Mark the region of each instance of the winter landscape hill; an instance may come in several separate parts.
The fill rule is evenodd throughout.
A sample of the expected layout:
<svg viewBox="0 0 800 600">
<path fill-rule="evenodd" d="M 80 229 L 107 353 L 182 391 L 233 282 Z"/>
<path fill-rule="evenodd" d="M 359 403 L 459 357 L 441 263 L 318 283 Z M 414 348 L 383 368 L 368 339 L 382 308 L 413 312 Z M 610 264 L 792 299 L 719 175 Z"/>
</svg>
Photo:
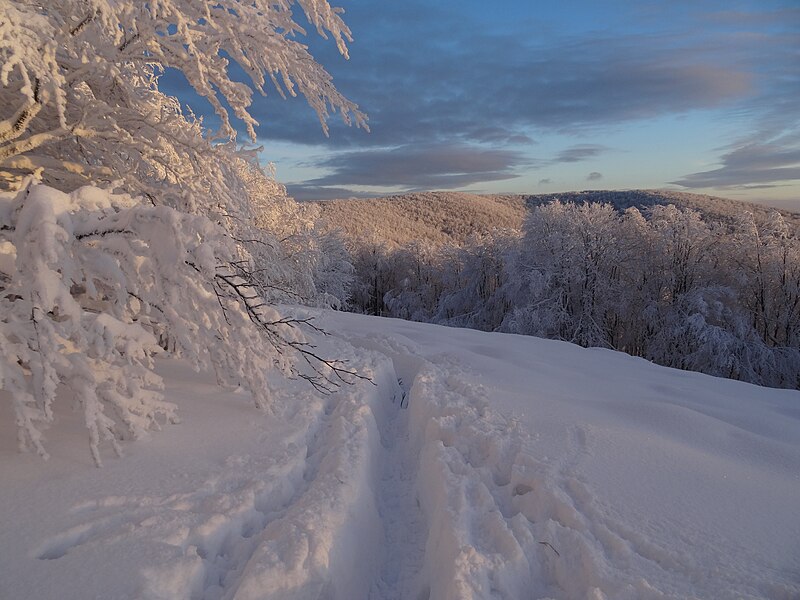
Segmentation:
<svg viewBox="0 0 800 600">
<path fill-rule="evenodd" d="M 400 246 L 414 240 L 420 240 L 437 245 L 455 244 L 463 242 L 471 233 L 488 231 L 494 228 L 520 229 L 526 214 L 526 202 L 524 196 L 508 195 L 489 195 L 481 196 L 462 192 L 441 191 L 413 193 L 382 198 L 319 201 L 315 203 L 321 210 L 321 215 L 329 227 L 341 230 L 346 238 L 357 244 L 362 240 L 378 239 L 390 246 Z"/>
<path fill-rule="evenodd" d="M 51 461 L 17 453 L 9 404 L 0 396 L 0 574 L 0 598 L 106 598 L 156 600 L 429 599 L 477 599 L 641 600 L 738 598 L 788 600 L 800 597 L 800 477 L 800 392 L 773 389 L 660 367 L 624 354 L 524 336 L 489 333 L 344 313 L 312 311 L 329 334 L 319 351 L 335 353 L 370 378 L 323 397 L 298 381 L 273 386 L 276 410 L 258 413 L 249 394 L 219 390 L 210 374 L 197 375 L 182 361 L 160 361 L 158 369 L 183 422 L 126 447 L 123 459 L 107 456 L 104 469 L 94 468 L 80 418 L 65 402 L 56 404 L 58 426 L 48 436 Z"/>
<path fill-rule="evenodd" d="M 441 245 L 463 243 L 470 234 L 488 232 L 495 228 L 519 230 L 530 208 L 557 200 L 572 203 L 609 203 L 621 211 L 632 206 L 641 209 L 656 205 L 672 205 L 696 210 L 711 220 L 730 220 L 746 210 L 754 213 L 758 219 L 765 219 L 774 209 L 764 205 L 737 201 L 713 196 L 664 190 L 591 190 L 550 194 L 491 194 L 479 195 L 462 192 L 440 191 L 412 193 L 380 198 L 315 201 L 329 227 L 341 230 L 345 236 L 357 244 L 360 240 L 378 238 L 391 246 L 399 246 L 415 240 Z M 779 212 L 800 231 L 800 214 L 784 211 Z"/>
<path fill-rule="evenodd" d="M 499 26 L 463 17 L 474 7 L 496 16 L 489 3 L 354 3 L 373 10 L 373 37 L 399 57 L 431 38 L 438 44 L 410 69 L 424 75 L 425 65 L 454 45 L 447 14 L 460 15 L 480 60 L 447 59 L 414 86 L 400 65 L 364 69 L 374 135 L 370 144 L 328 125 L 333 116 L 366 131 L 369 116 L 334 85 L 332 76 L 311 54 L 349 56 L 348 45 L 366 31 L 346 25 L 343 10 L 323 0 L 48 0 L 0 0 L 0 600 L 598 600 L 731 599 L 797 600 L 800 595 L 800 249 L 796 216 L 710 197 L 647 191 L 491 196 L 436 191 L 391 199 L 307 204 L 295 202 L 261 160 L 312 146 L 293 116 L 262 103 L 263 96 L 304 97 L 326 135 L 345 141 L 302 159 L 306 189 L 406 189 L 520 179 L 522 168 L 633 156 L 604 144 L 561 140 L 547 161 L 521 151 L 543 132 L 611 131 L 594 113 L 615 114 L 634 127 L 725 105 L 741 134 L 746 106 L 725 95 L 763 89 L 770 134 L 753 136 L 726 156 L 687 157 L 686 165 L 719 164 L 720 169 L 686 176 L 688 186 L 714 179 L 713 189 L 766 190 L 796 180 L 796 135 L 774 130 L 772 123 L 794 124 L 773 85 L 756 85 L 757 75 L 709 63 L 699 47 L 731 48 L 706 35 L 715 20 L 704 18 L 696 50 L 672 42 L 637 64 L 605 53 L 615 37 L 574 47 L 594 63 L 588 71 L 557 48 L 519 46 L 520 37 L 485 37 Z M 544 108 L 551 117 L 538 123 L 506 114 L 493 121 L 499 89 L 505 105 Z M 492 67 L 492 85 L 474 69 L 508 45 L 514 60 Z M 395 139 L 391 123 L 432 137 Z M 771 26 L 750 38 L 763 57 Z M 704 145 L 731 135 L 697 129 Z M 596 170 L 573 181 L 613 181 Z M 762 57 L 774 79 L 794 81 Z M 459 80 L 476 82 L 482 90 L 459 90 Z M 320 214 L 348 236 L 324 229 Z M 403 36 L 399 47 L 385 36 L 390 30 Z M 737 51 L 725 63 L 750 63 Z M 689 19 L 674 25 L 682 40 Z"/>
<path fill-rule="evenodd" d="M 341 200 L 316 203 L 328 228 L 342 233 L 354 271 L 347 306 L 351 311 L 482 330 L 526 334 L 623 351 L 665 365 L 777 387 L 800 389 L 800 215 L 758 205 L 709 196 L 656 190 L 581 191 L 547 195 L 473 195 L 457 192 L 433 192 L 366 200 Z"/>
</svg>

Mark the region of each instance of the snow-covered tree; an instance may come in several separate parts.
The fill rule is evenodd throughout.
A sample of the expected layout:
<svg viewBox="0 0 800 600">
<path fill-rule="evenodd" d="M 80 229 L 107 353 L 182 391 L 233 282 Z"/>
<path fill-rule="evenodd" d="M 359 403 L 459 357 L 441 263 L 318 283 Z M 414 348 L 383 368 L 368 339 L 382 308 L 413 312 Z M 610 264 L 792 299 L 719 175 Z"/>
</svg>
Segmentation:
<svg viewBox="0 0 800 600">
<path fill-rule="evenodd" d="M 461 247 L 451 252 L 443 264 L 448 266 L 442 278 L 442 293 L 434 319 L 437 323 L 469 327 L 493 332 L 501 325 L 511 306 L 509 290 L 515 286 L 510 269 L 513 263 L 510 254 L 519 242 L 519 235 L 507 230 L 495 230 L 486 234 L 473 236 Z"/>
<path fill-rule="evenodd" d="M 216 136 L 230 140 L 236 136 L 230 113 L 241 120 L 254 141 L 256 121 L 249 113 L 253 92 L 265 93 L 268 79 L 280 95 L 303 95 L 317 114 L 324 129 L 331 110 L 338 111 L 346 121 L 366 125 L 362 113 L 336 90 L 330 77 L 295 36 L 304 32 L 294 19 L 293 8 L 297 3 L 321 36 L 330 35 L 345 57 L 350 33 L 337 11 L 324 0 L 221 0 L 161 0 L 153 3 L 128 0 L 52 0 L 47 3 L 3 0 L 0 4 L 0 169 L 7 180 L 43 167 L 45 179 L 64 187 L 77 178 L 108 182 L 123 177 L 132 191 L 153 189 L 157 203 L 163 203 L 163 183 L 191 184 L 191 177 L 205 178 L 207 146 L 202 143 L 202 124 L 190 116 L 184 118 L 179 103 L 158 91 L 158 77 L 167 68 L 178 70 L 198 94 L 212 105 L 222 124 Z M 231 77 L 232 61 L 250 78 L 246 84 Z"/>
<path fill-rule="evenodd" d="M 235 237 L 246 250 L 254 267 L 250 277 L 263 298 L 269 302 L 289 304 L 296 303 L 311 306 L 340 308 L 347 302 L 353 269 L 344 242 L 338 232 L 324 229 L 320 225 L 320 211 L 315 204 L 298 202 L 287 196 L 285 188 L 253 162 L 240 160 L 237 166 L 238 175 L 244 185 L 245 211 L 238 216 L 225 218 L 226 228 L 237 233 Z"/>
<path fill-rule="evenodd" d="M 373 243 L 355 246 L 356 285 L 353 289 L 355 309 L 395 317 L 489 330 L 503 330 L 616 349 L 670 366 L 779 387 L 800 387 L 800 242 L 792 226 L 778 213 L 757 219 L 749 212 L 734 220 L 705 218 L 693 208 L 654 204 L 641 209 L 626 206 L 628 193 L 620 199 L 609 193 L 602 197 L 614 204 L 589 203 L 580 192 L 569 204 L 557 201 L 531 207 L 522 234 L 495 231 L 456 245 L 433 246 L 412 242 L 393 249 Z"/>
<path fill-rule="evenodd" d="M 554 202 L 533 211 L 526 223 L 520 262 L 522 273 L 528 284 L 521 292 L 528 297 L 519 306 L 513 318 L 516 324 L 509 327 L 522 333 L 531 333 L 592 346 L 611 346 L 608 321 L 618 302 L 619 272 L 624 263 L 620 259 L 621 247 L 617 238 L 620 217 L 610 204 L 565 204 Z"/>
<path fill-rule="evenodd" d="M 195 367 L 215 371 L 220 384 L 249 388 L 257 408 L 269 408 L 270 374 L 276 366 L 285 373 L 305 378 L 321 390 L 352 374 L 335 362 L 318 358 L 296 327 L 300 322 L 282 317 L 265 303 L 240 266 L 241 249 L 223 229 L 203 215 L 190 215 L 168 207 L 143 205 L 136 199 L 85 186 L 68 195 L 31 180 L 21 192 L 0 194 L 0 228 L 4 233 L 0 248 L 0 385 L 11 394 L 22 448 L 33 448 L 46 457 L 41 434 L 53 418 L 52 406 L 59 383 L 71 389 L 83 409 L 95 460 L 100 463 L 100 442 L 140 437 L 145 431 L 175 417 L 174 407 L 159 396 L 160 379 L 152 372 L 152 357 L 163 349 L 190 361 Z"/>
<path fill-rule="evenodd" d="M 307 245 L 307 252 L 312 253 L 310 265 L 316 300 L 314 304 L 320 307 L 328 307 L 338 309 L 342 309 L 348 306 L 351 286 L 354 280 L 354 268 L 350 261 L 345 243 L 340 233 L 336 231 L 324 231 L 315 226 L 311 237 L 312 243 Z"/>
<path fill-rule="evenodd" d="M 384 296 L 387 316 L 425 322 L 435 321 L 434 316 L 443 291 L 443 277 L 458 271 L 458 265 L 449 260 L 454 257 L 455 252 L 447 253 L 425 240 L 411 242 L 393 251 L 387 259 L 387 281 L 391 286 Z"/>
<path fill-rule="evenodd" d="M 336 361 L 317 356 L 299 328 L 304 321 L 280 316 L 269 304 L 290 298 L 318 305 L 341 290 L 316 288 L 328 266 L 321 266 L 323 248 L 305 251 L 304 260 L 297 260 L 296 236 L 310 235 L 314 223 L 256 163 L 252 154 L 237 149 L 230 112 L 242 122 L 254 140 L 256 123 L 249 112 L 253 91 L 263 92 L 269 78 L 280 94 L 304 94 L 325 129 L 330 110 L 339 111 L 346 121 L 365 126 L 365 117 L 334 88 L 330 77 L 294 36 L 302 33 L 291 12 L 296 4 L 322 36 L 330 35 L 344 55 L 350 34 L 336 10 L 324 0 L 239 1 L 171 0 L 54 0 L 48 3 L 0 0 L 0 190 L 0 245 L 0 387 L 11 392 L 21 448 L 33 448 L 46 457 L 43 433 L 52 421 L 57 386 L 64 385 L 82 406 L 95 460 L 100 465 L 102 443 L 116 444 L 176 418 L 173 406 L 160 397 L 151 357 L 163 350 L 188 359 L 196 368 L 213 369 L 222 384 L 249 388 L 258 407 L 269 408 L 270 371 L 276 367 L 323 390 L 357 376 Z M 158 77 L 168 68 L 180 71 L 196 92 L 212 103 L 222 125 L 211 137 L 201 123 L 158 89 Z M 250 78 L 247 84 L 230 77 L 232 61 Z"/>
<path fill-rule="evenodd" d="M 350 290 L 351 308 L 356 311 L 368 314 L 385 316 L 389 310 L 385 302 L 386 294 L 397 287 L 396 270 L 393 265 L 393 254 L 383 241 L 374 237 L 370 237 L 361 241 L 350 250 L 351 261 L 354 267 L 356 275 Z"/>
<path fill-rule="evenodd" d="M 735 276 L 741 289 L 741 301 L 748 311 L 754 328 L 768 346 L 800 346 L 800 239 L 790 229 L 779 212 L 774 212 L 766 223 L 757 223 L 752 213 L 746 212 L 739 218 L 734 235 L 729 237 L 725 246 L 735 261 L 736 271 Z"/>
</svg>

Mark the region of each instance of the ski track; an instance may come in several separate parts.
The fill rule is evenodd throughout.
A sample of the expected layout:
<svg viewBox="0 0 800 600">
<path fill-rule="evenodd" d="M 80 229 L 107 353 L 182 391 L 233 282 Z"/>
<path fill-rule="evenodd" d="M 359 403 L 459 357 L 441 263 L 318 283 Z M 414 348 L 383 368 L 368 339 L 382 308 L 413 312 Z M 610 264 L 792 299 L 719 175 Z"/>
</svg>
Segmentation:
<svg viewBox="0 0 800 600">
<path fill-rule="evenodd" d="M 385 556 L 377 577 L 371 585 L 369 598 L 376 600 L 400 600 L 406 598 L 417 598 L 419 593 L 419 579 L 424 557 L 425 523 L 416 492 L 417 461 L 418 455 L 410 445 L 408 411 L 402 409 L 409 389 L 401 387 L 402 392 L 393 398 L 391 409 L 381 426 L 384 458 L 377 492 L 379 513 L 384 529 Z"/>
<path fill-rule="evenodd" d="M 138 597 L 198 600 L 253 600 L 257 598 L 294 598 L 398 600 L 506 598 L 660 598 L 685 595 L 699 575 L 687 557 L 665 549 L 614 520 L 594 502 L 591 489 L 575 474 L 582 459 L 591 453 L 591 431 L 578 427 L 566 432 L 569 452 L 551 465 L 534 457 L 530 438 L 515 423 L 492 411 L 480 383 L 445 356 L 425 361 L 413 344 L 376 336 L 348 340 L 378 385 L 361 382 L 314 404 L 309 397 L 304 419 L 277 456 L 232 456 L 196 490 L 165 496 L 111 496 L 78 504 L 71 511 L 78 524 L 43 541 L 34 554 L 42 560 L 56 560 L 92 544 L 161 543 L 173 550 L 144 572 Z"/>
</svg>

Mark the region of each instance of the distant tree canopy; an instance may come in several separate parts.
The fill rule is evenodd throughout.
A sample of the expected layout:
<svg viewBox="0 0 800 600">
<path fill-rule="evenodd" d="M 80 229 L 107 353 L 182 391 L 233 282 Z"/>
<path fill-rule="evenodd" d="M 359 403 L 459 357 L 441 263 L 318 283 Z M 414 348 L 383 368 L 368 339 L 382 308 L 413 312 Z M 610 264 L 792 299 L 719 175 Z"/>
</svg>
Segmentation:
<svg viewBox="0 0 800 600">
<path fill-rule="evenodd" d="M 498 230 L 477 234 L 460 245 L 433 246 L 415 241 L 393 248 L 379 242 L 352 242 L 356 279 L 351 302 L 353 310 L 388 316 L 487 330 L 527 334 L 619 350 L 665 365 L 776 387 L 800 388 L 800 241 L 796 227 L 775 210 L 756 217 L 742 206 L 738 216 L 704 217 L 696 210 L 661 204 L 623 209 L 601 202 L 555 202 L 533 205 L 522 230 Z"/>
</svg>

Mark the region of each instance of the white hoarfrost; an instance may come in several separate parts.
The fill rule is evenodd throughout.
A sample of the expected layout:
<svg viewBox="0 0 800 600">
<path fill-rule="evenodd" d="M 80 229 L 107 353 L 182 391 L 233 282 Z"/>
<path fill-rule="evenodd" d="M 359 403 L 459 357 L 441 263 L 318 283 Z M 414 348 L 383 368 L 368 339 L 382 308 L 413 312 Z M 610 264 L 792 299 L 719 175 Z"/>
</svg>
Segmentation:
<svg viewBox="0 0 800 600">
<path fill-rule="evenodd" d="M 366 126 L 366 117 L 334 87 L 330 76 L 298 38 L 306 33 L 295 20 L 294 6 L 298 6 L 309 24 L 322 36 L 330 36 L 345 57 L 350 34 L 337 9 L 324 0 L 161 0 L 153 3 L 130 0 L 50 0 L 46 3 L 0 0 L 0 157 L 0 188 L 14 185 L 17 177 L 45 169 L 46 180 L 61 189 L 74 188 L 80 181 L 109 182 L 124 180 L 127 191 L 148 195 L 156 202 L 182 208 L 200 204 L 225 203 L 237 194 L 224 185 L 227 158 L 207 138 L 202 122 L 183 110 L 178 100 L 159 92 L 158 79 L 167 68 L 180 71 L 193 90 L 209 102 L 221 123 L 216 137 L 231 140 L 237 136 L 229 112 L 243 123 L 251 140 L 255 142 L 257 122 L 249 112 L 254 92 L 266 94 L 269 86 L 282 96 L 304 96 L 325 129 L 330 112 L 339 112 L 346 122 Z M 230 68 L 235 63 L 246 78 L 231 79 Z"/>
<path fill-rule="evenodd" d="M 359 380 L 324 397 L 298 382 L 284 381 L 273 390 L 280 413 L 253 412 L 250 394 L 221 392 L 210 378 L 175 360 L 157 362 L 167 399 L 184 409 L 184 423 L 144 444 L 130 444 L 128 456 L 95 470 L 81 449 L 80 421 L 63 403 L 55 402 L 50 462 L 14 452 L 9 419 L 0 417 L 0 514 L 13 516 L 0 531 L 0 598 L 33 597 L 43 600 L 70 597 L 230 600 L 323 598 L 337 600 L 540 598 L 544 599 L 793 598 L 800 596 L 796 499 L 800 494 L 800 427 L 797 391 L 775 390 L 656 366 L 622 354 L 522 336 L 488 333 L 321 311 L 318 322 L 331 333 L 318 350 L 337 353 L 374 382 Z"/>
<path fill-rule="evenodd" d="M 228 388 L 241 386 L 251 391 L 257 408 L 269 408 L 270 373 L 276 369 L 305 379 L 318 387 L 330 384 L 329 377 L 347 374 L 314 354 L 292 320 L 283 318 L 261 298 L 248 275 L 252 268 L 249 256 L 227 231 L 204 216 L 184 213 L 168 207 L 147 205 L 127 196 L 85 186 L 67 195 L 30 179 L 20 192 L 0 194 L 0 387 L 10 393 L 20 447 L 48 457 L 44 433 L 54 421 L 53 403 L 74 400 L 82 409 L 95 462 L 101 464 L 101 445 L 106 442 L 119 452 L 119 440 L 141 438 L 146 432 L 176 419 L 175 405 L 161 396 L 162 381 L 152 369 L 152 359 L 163 350 L 188 361 L 195 369 L 215 372 L 218 382 Z"/>
</svg>

